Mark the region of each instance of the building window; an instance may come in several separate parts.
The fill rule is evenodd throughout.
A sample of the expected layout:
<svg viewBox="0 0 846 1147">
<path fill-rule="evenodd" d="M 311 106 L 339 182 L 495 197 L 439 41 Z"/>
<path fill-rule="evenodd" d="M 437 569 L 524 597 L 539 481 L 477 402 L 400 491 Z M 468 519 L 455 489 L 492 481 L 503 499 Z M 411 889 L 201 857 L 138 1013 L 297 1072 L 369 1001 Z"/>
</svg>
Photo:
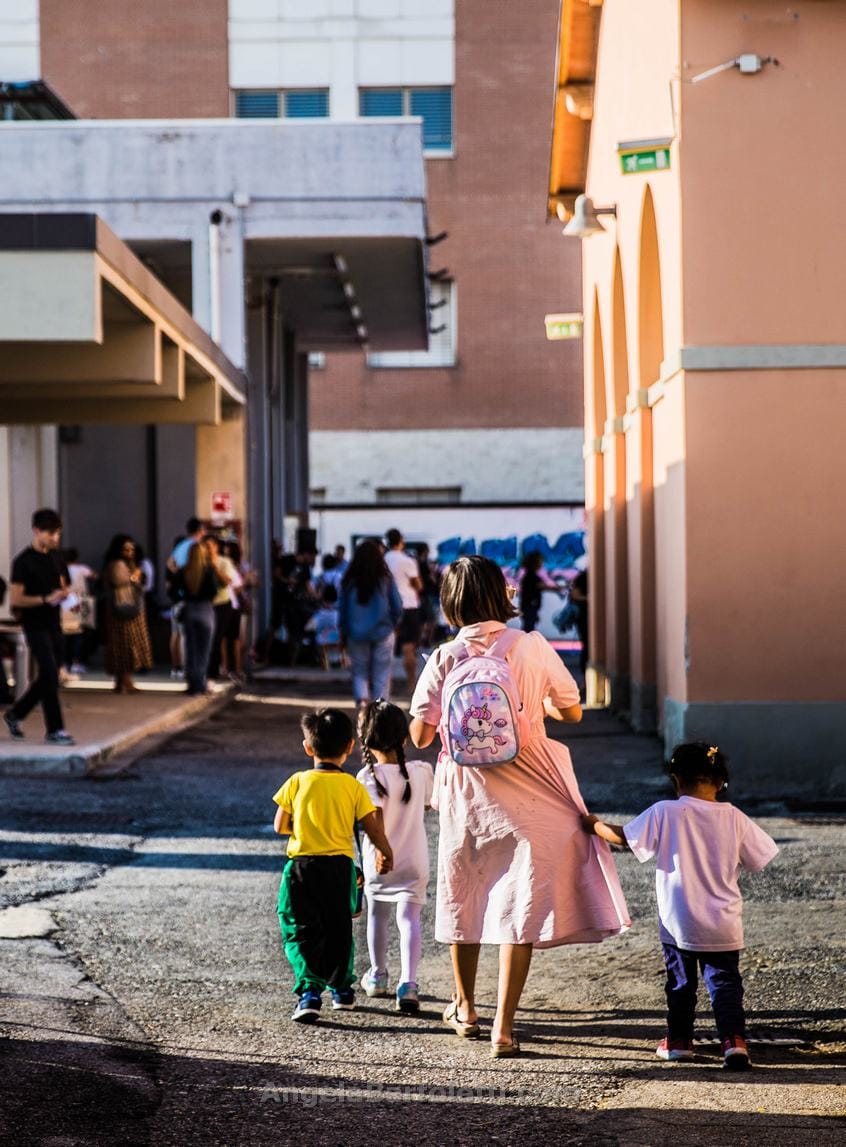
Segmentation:
<svg viewBox="0 0 846 1147">
<path fill-rule="evenodd" d="M 367 356 L 368 367 L 377 368 L 426 368 L 455 366 L 457 354 L 457 289 L 453 280 L 430 282 L 429 291 L 429 318 L 430 328 L 428 351 L 404 351 L 374 352 Z"/>
<path fill-rule="evenodd" d="M 384 504 L 413 504 L 417 505 L 442 504 L 457 504 L 461 502 L 462 487 L 432 487 L 428 488 L 410 487 L 377 487 L 375 492 L 376 502 Z"/>
<path fill-rule="evenodd" d="M 253 91 L 241 90 L 235 92 L 235 116 L 241 118 L 327 118 L 329 114 L 329 89 L 298 90 L 279 91 L 267 90 L 257 90 Z"/>
<path fill-rule="evenodd" d="M 423 142 L 425 152 L 431 154 L 450 154 L 453 149 L 453 112 L 452 105 L 453 93 L 451 87 L 423 87 L 419 88 L 360 88 L 359 93 L 359 112 L 362 117 L 394 117 L 411 115 L 423 117 Z"/>
</svg>

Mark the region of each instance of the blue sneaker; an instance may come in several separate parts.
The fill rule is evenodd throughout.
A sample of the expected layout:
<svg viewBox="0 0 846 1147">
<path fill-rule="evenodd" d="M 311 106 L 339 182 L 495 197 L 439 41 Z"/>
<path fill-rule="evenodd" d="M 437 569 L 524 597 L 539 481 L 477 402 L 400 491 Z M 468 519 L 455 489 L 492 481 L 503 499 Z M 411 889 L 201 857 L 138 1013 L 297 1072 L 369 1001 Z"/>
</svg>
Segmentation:
<svg viewBox="0 0 846 1147">
<path fill-rule="evenodd" d="M 291 1017 L 294 1022 L 310 1024 L 316 1023 L 319 1017 L 319 1013 L 321 1008 L 321 998 L 317 993 L 309 992 L 305 992 L 299 998 L 298 1003 Z"/>
<path fill-rule="evenodd" d="M 333 990 L 331 993 L 331 1005 L 333 1010 L 354 1010 L 355 1006 L 355 993 L 352 987 L 340 990 Z"/>
<path fill-rule="evenodd" d="M 419 1008 L 418 985 L 414 982 L 406 982 L 399 985 L 396 992 L 396 1011 L 406 1014 L 415 1014 L 419 1012 Z"/>
<path fill-rule="evenodd" d="M 387 972 L 380 974 L 374 974 L 371 968 L 362 978 L 361 983 L 368 998 L 385 998 L 389 996 L 388 985 L 388 976 Z"/>
</svg>

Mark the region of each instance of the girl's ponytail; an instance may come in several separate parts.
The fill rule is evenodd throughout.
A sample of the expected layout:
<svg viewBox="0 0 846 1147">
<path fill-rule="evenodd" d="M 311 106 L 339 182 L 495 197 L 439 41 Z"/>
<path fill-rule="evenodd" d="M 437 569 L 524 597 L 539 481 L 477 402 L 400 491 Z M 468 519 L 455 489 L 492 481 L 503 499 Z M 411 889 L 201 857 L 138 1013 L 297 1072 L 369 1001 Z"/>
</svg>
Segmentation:
<svg viewBox="0 0 846 1147">
<path fill-rule="evenodd" d="M 405 781 L 405 786 L 402 798 L 403 803 L 409 803 L 412 793 L 405 757 L 404 745 L 408 735 L 408 724 L 406 716 L 400 708 L 381 698 L 366 705 L 360 714 L 359 723 L 359 736 L 362 746 L 362 756 L 372 775 L 379 795 L 387 798 L 388 793 L 377 777 L 372 749 L 387 753 L 395 753 L 401 774 Z"/>
<path fill-rule="evenodd" d="M 403 803 L 409 803 L 412 793 L 409 775 L 407 769 L 405 757 L 404 744 L 399 744 L 395 750 L 400 771 L 402 776 L 405 780 L 405 786 L 402 798 Z"/>
<path fill-rule="evenodd" d="M 369 747 L 365 744 L 362 745 L 362 756 L 371 773 L 378 795 L 384 798 L 388 796 L 388 792 L 380 781 L 375 770 L 375 760 Z"/>
</svg>

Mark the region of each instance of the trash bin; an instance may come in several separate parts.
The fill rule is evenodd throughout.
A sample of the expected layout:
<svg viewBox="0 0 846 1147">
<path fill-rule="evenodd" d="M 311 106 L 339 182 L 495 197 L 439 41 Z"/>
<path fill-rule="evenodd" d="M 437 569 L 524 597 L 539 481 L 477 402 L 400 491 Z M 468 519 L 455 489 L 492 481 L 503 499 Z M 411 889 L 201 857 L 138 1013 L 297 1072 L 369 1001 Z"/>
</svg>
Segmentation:
<svg viewBox="0 0 846 1147">
<path fill-rule="evenodd" d="M 29 651 L 23 630 L 20 626 L 10 621 L 0 621 L 0 636 L 14 646 L 14 676 L 15 684 L 14 693 L 16 699 L 23 695 L 29 684 Z"/>
</svg>

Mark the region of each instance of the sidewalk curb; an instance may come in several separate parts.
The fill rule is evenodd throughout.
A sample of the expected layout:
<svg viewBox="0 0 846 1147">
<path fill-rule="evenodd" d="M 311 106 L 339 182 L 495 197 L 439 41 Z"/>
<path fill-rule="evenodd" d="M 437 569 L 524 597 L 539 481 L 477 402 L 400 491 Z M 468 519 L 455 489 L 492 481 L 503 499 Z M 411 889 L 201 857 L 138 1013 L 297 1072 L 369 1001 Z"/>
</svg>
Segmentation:
<svg viewBox="0 0 846 1147">
<path fill-rule="evenodd" d="M 78 744 L 59 754 L 44 745 L 33 745 L 28 753 L 24 748 L 17 756 L 0 759 L 0 776 L 81 776 L 96 779 L 118 774 L 130 765 L 141 753 L 136 751 L 129 760 L 121 760 L 120 768 L 114 768 L 118 758 L 143 744 L 145 751 L 227 705 L 235 697 L 236 689 L 234 685 L 229 686 L 209 696 L 194 697 L 161 716 L 126 729 L 103 741 Z"/>
</svg>

